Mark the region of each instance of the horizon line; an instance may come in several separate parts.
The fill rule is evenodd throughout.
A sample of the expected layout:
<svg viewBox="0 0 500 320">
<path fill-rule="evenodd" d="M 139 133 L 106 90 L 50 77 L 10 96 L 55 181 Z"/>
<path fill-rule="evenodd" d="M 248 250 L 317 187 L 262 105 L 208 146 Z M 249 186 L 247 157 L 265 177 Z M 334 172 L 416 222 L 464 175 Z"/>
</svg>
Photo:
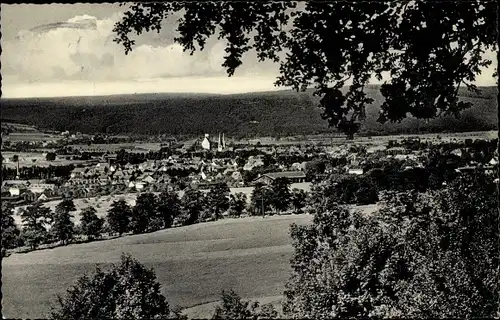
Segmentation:
<svg viewBox="0 0 500 320">
<path fill-rule="evenodd" d="M 283 91 L 299 93 L 315 89 L 314 87 L 310 87 L 305 90 L 298 90 L 291 88 L 286 88 L 280 87 L 275 89 L 239 92 L 223 93 L 212 92 L 182 91 L 171 92 L 167 91 L 147 92 L 121 93 L 111 93 L 107 94 L 105 93 L 93 95 L 91 94 L 85 95 L 65 95 L 43 96 L 10 97 L 0 96 L 0 100 L 39 99 L 68 98 L 86 98 L 93 97 L 97 98 L 101 97 L 122 96 L 147 95 L 188 95 L 211 96 L 231 96 L 245 94 L 273 93 Z M 481 85 L 476 88 L 485 88 L 498 87 L 495 85 Z M 365 86 L 380 86 L 383 84 L 376 83 L 368 84 Z M 464 84 L 458 87 L 467 88 Z M 345 85 L 344 87 L 349 87 L 349 85 Z"/>
</svg>

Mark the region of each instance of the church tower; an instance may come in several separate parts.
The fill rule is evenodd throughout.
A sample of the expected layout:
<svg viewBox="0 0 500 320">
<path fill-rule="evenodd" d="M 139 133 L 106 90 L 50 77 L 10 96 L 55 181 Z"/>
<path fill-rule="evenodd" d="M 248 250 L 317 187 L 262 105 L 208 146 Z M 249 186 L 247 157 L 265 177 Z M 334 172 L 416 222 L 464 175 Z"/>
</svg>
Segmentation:
<svg viewBox="0 0 500 320">
<path fill-rule="evenodd" d="M 218 150 L 220 153 L 223 149 L 223 147 L 221 139 L 221 135 L 219 132 L 218 143 Z"/>
<path fill-rule="evenodd" d="M 206 150 L 210 150 L 210 141 L 208 140 L 209 134 L 205 134 L 204 140 L 203 140 L 201 144 L 202 148 Z"/>
</svg>

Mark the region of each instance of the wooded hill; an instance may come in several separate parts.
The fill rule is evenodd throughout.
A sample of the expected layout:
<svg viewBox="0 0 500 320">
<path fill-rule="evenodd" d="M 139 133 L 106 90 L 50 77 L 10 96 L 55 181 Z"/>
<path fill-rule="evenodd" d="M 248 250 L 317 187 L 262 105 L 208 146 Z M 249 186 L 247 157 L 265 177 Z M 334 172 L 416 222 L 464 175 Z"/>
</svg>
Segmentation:
<svg viewBox="0 0 500 320">
<path fill-rule="evenodd" d="M 321 111 L 318 107 L 319 98 L 312 95 L 312 90 L 298 93 L 290 90 L 226 95 L 192 94 L 142 94 L 88 97 L 35 98 L 23 99 L 2 99 L 1 114 L 2 121 L 7 121 L 34 125 L 42 129 L 88 133 L 131 134 L 143 135 L 148 134 L 199 135 L 205 133 L 223 132 L 234 137 L 265 136 L 278 136 L 329 133 L 335 132 L 320 115 Z M 460 91 L 461 100 L 473 102 L 473 107 L 463 112 L 458 119 L 450 116 L 427 121 L 407 119 L 399 123 L 388 123 L 383 125 L 376 122 L 380 106 L 383 100 L 378 86 L 370 86 L 365 90 L 374 102 L 367 110 L 367 118 L 360 131 L 365 134 L 380 134 L 475 131 L 496 129 L 496 87 L 481 87 L 482 94 L 478 95 L 464 90 Z"/>
</svg>

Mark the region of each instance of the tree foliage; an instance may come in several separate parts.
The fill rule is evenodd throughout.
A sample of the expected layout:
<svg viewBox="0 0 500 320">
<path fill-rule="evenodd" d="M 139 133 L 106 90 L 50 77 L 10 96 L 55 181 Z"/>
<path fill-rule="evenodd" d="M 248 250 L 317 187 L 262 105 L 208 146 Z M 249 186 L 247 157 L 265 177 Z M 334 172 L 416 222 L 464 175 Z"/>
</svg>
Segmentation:
<svg viewBox="0 0 500 320">
<path fill-rule="evenodd" d="M 8 203 L 2 203 L 1 231 L 2 235 L 1 240 L 1 245 L 2 249 L 11 249 L 21 245 L 20 230 L 16 224 L 13 215 L 13 207 Z"/>
<path fill-rule="evenodd" d="M 156 218 L 157 208 L 157 200 L 156 196 L 152 193 L 142 193 L 137 197 L 136 204 L 132 209 L 132 213 L 130 221 L 130 228 L 133 233 L 141 233 L 147 230 L 151 222 Z"/>
<path fill-rule="evenodd" d="M 229 206 L 230 214 L 234 216 L 239 216 L 242 214 L 246 207 L 247 203 L 247 195 L 244 193 L 235 193 L 237 194 L 232 194 L 230 195 Z"/>
<path fill-rule="evenodd" d="M 132 210 L 125 200 L 121 199 L 122 200 L 115 201 L 111 204 L 111 208 L 107 211 L 107 220 L 110 230 L 117 233 L 121 236 L 124 233 L 129 231 L 129 227 L 130 219 L 132 214 Z"/>
<path fill-rule="evenodd" d="M 211 188 L 206 197 L 206 202 L 208 209 L 211 214 L 212 218 L 216 220 L 221 218 L 223 212 L 227 211 L 229 208 L 229 200 L 230 190 L 226 183 L 221 183 Z"/>
<path fill-rule="evenodd" d="M 175 218 L 179 216 L 181 212 L 181 206 L 180 200 L 178 194 L 174 191 L 165 191 L 160 194 L 158 200 L 158 215 L 163 219 L 164 225 L 167 228 L 171 227 Z"/>
<path fill-rule="evenodd" d="M 95 238 L 100 238 L 103 231 L 104 219 L 98 217 L 96 213 L 98 213 L 94 207 L 88 207 L 82 210 L 81 215 L 80 228 L 83 234 L 90 240 L 97 239 Z"/>
<path fill-rule="evenodd" d="M 272 189 L 268 186 L 261 183 L 256 183 L 252 192 L 251 199 L 251 203 L 252 211 L 256 214 L 265 215 L 266 212 L 268 212 L 272 204 Z"/>
<path fill-rule="evenodd" d="M 58 305 L 51 313 L 51 319 L 155 319 L 168 319 L 170 315 L 169 304 L 161 293 L 159 284 L 153 271 L 146 268 L 131 256 L 122 254 L 121 263 L 115 266 L 109 271 L 105 272 L 97 267 L 93 275 L 81 277 L 74 286 L 69 289 L 64 297 L 58 296 Z"/>
<path fill-rule="evenodd" d="M 52 152 L 48 152 L 46 155 L 46 160 L 49 161 L 54 161 L 56 158 L 56 153 Z"/>
<path fill-rule="evenodd" d="M 358 130 L 365 115 L 365 108 L 374 101 L 367 97 L 364 90 L 373 76 L 379 80 L 387 73 L 391 79 L 384 82 L 380 91 L 385 99 L 379 121 L 400 121 L 409 115 L 419 118 L 429 119 L 441 114 L 458 114 L 461 110 L 470 107 L 470 103 L 457 100 L 458 86 L 465 85 L 471 90 L 477 90 L 473 83 L 482 68 L 492 63 L 482 54 L 487 50 L 495 50 L 496 7 L 493 1 L 420 1 L 363 1 L 355 4 L 344 1 L 321 2 L 310 1 L 297 11 L 297 2 L 221 2 L 197 3 L 185 2 L 133 4 L 114 28 L 116 35 L 115 41 L 123 45 L 128 54 L 136 44 L 129 34 L 161 30 L 161 22 L 170 15 L 178 14 L 178 37 L 174 40 L 192 54 L 197 49 L 202 50 L 210 37 L 227 40 L 223 65 L 230 77 L 242 62 L 242 56 L 251 49 L 255 50 L 259 59 L 280 62 L 280 75 L 275 84 L 303 90 L 312 85 L 322 97 L 323 118 L 350 137 Z M 349 83 L 348 90 L 342 88 Z"/>
<path fill-rule="evenodd" d="M 286 287 L 284 309 L 286 315 L 296 318 L 363 317 L 409 317 L 414 318 L 445 317 L 462 318 L 495 316 L 498 299 L 498 267 L 499 261 L 497 247 L 499 236 L 495 186 L 491 178 L 478 173 L 473 176 L 460 178 L 450 184 L 448 189 L 423 193 L 413 191 L 400 193 L 392 192 L 384 196 L 382 209 L 373 215 L 364 215 L 333 204 L 324 209 L 318 208 L 312 226 L 292 226 L 292 235 L 295 252 L 292 263 L 293 273 Z"/>
<path fill-rule="evenodd" d="M 66 244 L 72 240 L 73 240 L 75 233 L 75 225 L 71 219 L 72 215 L 68 212 L 59 212 L 54 215 L 53 223 L 51 227 L 50 232 L 57 240 L 62 242 L 62 244 Z"/>
<path fill-rule="evenodd" d="M 53 223 L 50 230 L 52 235 L 58 240 L 65 244 L 73 239 L 75 231 L 75 225 L 71 220 L 71 216 L 70 212 L 76 211 L 76 209 L 73 201 L 69 199 L 65 199 L 58 204 L 55 209 L 55 213 L 53 217 Z"/>
<path fill-rule="evenodd" d="M 228 292 L 222 291 L 221 298 L 221 303 L 215 307 L 215 310 L 212 319 L 278 319 L 278 314 L 273 305 L 269 304 L 261 305 L 257 302 L 250 303 L 249 301 L 242 301 L 239 295 L 232 290 Z"/>
<path fill-rule="evenodd" d="M 187 188 L 185 193 L 181 199 L 182 213 L 180 218 L 183 225 L 188 225 L 193 224 L 198 222 L 201 214 L 205 207 L 205 195 L 201 191 L 191 188 Z"/>
<path fill-rule="evenodd" d="M 27 207 L 21 211 L 21 217 L 23 224 L 22 233 L 22 237 L 25 243 L 31 247 L 31 249 L 35 249 L 46 240 L 48 239 L 47 227 L 52 223 L 53 219 L 53 214 L 50 209 L 37 202 L 32 205 Z"/>
<path fill-rule="evenodd" d="M 55 211 L 56 214 L 63 213 L 69 213 L 77 210 L 74 204 L 73 200 L 69 199 L 64 199 L 56 206 Z"/>
<path fill-rule="evenodd" d="M 290 183 L 289 179 L 285 178 L 277 178 L 271 183 L 272 197 L 272 206 L 279 212 L 287 210 L 289 208 L 292 195 L 290 189 Z"/>
<path fill-rule="evenodd" d="M 292 190 L 291 199 L 291 203 L 295 211 L 295 213 L 302 213 L 304 207 L 306 206 L 307 202 L 307 194 L 304 190 L 296 188 Z"/>
</svg>

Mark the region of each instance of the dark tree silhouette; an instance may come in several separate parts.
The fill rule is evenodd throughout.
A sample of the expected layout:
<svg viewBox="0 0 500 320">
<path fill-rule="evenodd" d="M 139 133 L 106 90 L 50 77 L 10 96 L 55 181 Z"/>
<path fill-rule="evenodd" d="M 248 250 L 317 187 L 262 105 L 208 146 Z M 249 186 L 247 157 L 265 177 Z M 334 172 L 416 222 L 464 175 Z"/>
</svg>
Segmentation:
<svg viewBox="0 0 500 320">
<path fill-rule="evenodd" d="M 148 269 L 130 255 L 122 254 L 121 263 L 114 265 L 110 271 L 102 271 L 98 266 L 92 276 L 84 275 L 68 290 L 64 296 L 58 296 L 58 305 L 51 311 L 50 318 L 55 319 L 172 319 L 168 302 L 161 292 L 161 287 L 153 270 Z"/>
<path fill-rule="evenodd" d="M 136 204 L 132 211 L 130 223 L 130 229 L 135 233 L 141 233 L 147 230 L 150 223 L 152 221 L 156 218 L 157 208 L 157 197 L 152 193 L 144 193 L 137 196 Z"/>
<path fill-rule="evenodd" d="M 333 1 L 329 2 L 309 1 L 297 8 L 297 3 L 289 1 L 277 2 L 185 2 L 132 4 L 114 28 L 116 35 L 115 41 L 123 45 L 126 53 L 132 51 L 135 41 L 129 37 L 132 32 L 139 34 L 153 30 L 160 32 L 163 20 L 172 14 L 180 15 L 177 29 L 180 35 L 174 40 L 191 53 L 202 50 L 210 36 L 228 41 L 223 65 L 230 77 L 242 63 L 242 55 L 254 48 L 260 60 L 280 61 L 280 75 L 275 83 L 279 86 L 289 86 L 301 91 L 313 85 L 317 94 L 322 95 L 321 106 L 324 111 L 323 116 L 328 122 L 351 137 L 358 129 L 365 115 L 365 106 L 374 102 L 365 95 L 364 89 L 373 76 L 382 82 L 384 74 L 390 75 L 390 80 L 383 83 L 380 90 L 385 99 L 379 121 L 400 121 L 409 115 L 425 119 L 433 118 L 441 114 L 457 114 L 471 104 L 457 99 L 460 84 L 476 92 L 474 81 L 482 68 L 492 64 L 482 53 L 496 49 L 496 2 L 492 1 L 361 1 L 354 4 L 347 1 Z"/>
<path fill-rule="evenodd" d="M 221 183 L 211 188 L 206 197 L 208 207 L 210 211 L 212 217 L 216 220 L 221 217 L 223 212 L 229 208 L 229 198 L 230 190 L 226 183 Z"/>
<path fill-rule="evenodd" d="M 46 226 L 53 222 L 53 214 L 49 208 L 43 207 L 40 203 L 36 203 L 27 207 L 21 211 L 21 216 L 23 224 L 22 232 L 22 236 L 24 241 L 31 249 L 35 249 L 47 239 L 47 231 Z"/>
<path fill-rule="evenodd" d="M 92 239 L 100 238 L 103 229 L 104 219 L 98 217 L 96 213 L 98 213 L 94 207 L 88 207 L 83 209 L 81 213 L 81 223 L 80 227 L 83 234 L 86 235 L 89 240 L 94 240 Z"/>
<path fill-rule="evenodd" d="M 121 236 L 124 233 L 129 231 L 129 225 L 132 212 L 130 207 L 125 200 L 119 200 L 113 202 L 110 208 L 107 213 L 107 220 L 109 227 L 112 231 L 117 233 Z"/>
<path fill-rule="evenodd" d="M 181 211 L 181 204 L 180 199 L 178 195 L 175 191 L 165 191 L 160 194 L 158 198 L 158 215 L 163 219 L 164 225 L 167 228 L 171 227 L 174 219 L 180 215 Z"/>
</svg>

